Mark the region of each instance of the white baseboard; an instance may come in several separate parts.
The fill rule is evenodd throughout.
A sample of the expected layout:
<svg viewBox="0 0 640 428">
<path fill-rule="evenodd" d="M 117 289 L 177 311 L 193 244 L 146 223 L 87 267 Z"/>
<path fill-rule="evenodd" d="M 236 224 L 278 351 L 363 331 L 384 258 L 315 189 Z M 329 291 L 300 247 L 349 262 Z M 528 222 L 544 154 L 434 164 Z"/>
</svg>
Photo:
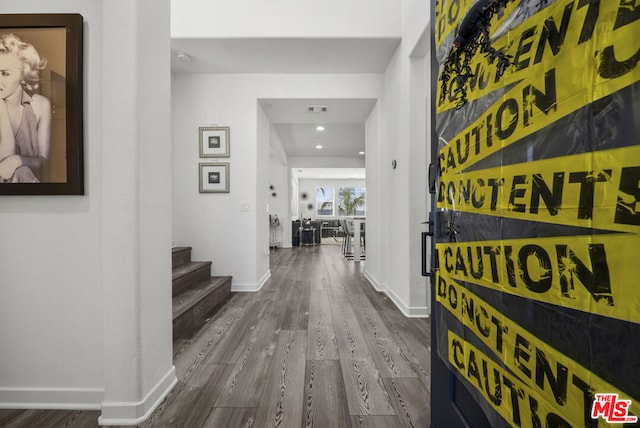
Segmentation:
<svg viewBox="0 0 640 428">
<path fill-rule="evenodd" d="M 271 275 L 270 268 L 256 284 L 232 284 L 231 289 L 232 292 L 256 292 L 260 290 L 266 282 L 270 279 Z"/>
<path fill-rule="evenodd" d="M 387 288 L 384 292 L 394 303 L 398 308 L 406 317 L 413 318 L 424 318 L 429 317 L 430 312 L 429 308 L 425 306 L 421 307 L 410 307 L 404 304 L 404 303 L 391 289 Z"/>
<path fill-rule="evenodd" d="M 385 292 L 386 288 L 386 285 L 382 284 L 379 283 L 374 277 L 370 275 L 366 268 L 363 272 L 363 274 L 376 291 L 381 292 Z"/>
<path fill-rule="evenodd" d="M 386 284 L 382 284 L 369 274 L 367 270 L 363 270 L 363 274 L 376 291 L 385 293 L 402 313 L 407 317 L 414 318 L 425 318 L 430 316 L 430 308 L 426 307 L 408 307 Z"/>
<path fill-rule="evenodd" d="M 161 403 L 177 382 L 175 367 L 171 366 L 170 370 L 166 373 L 143 399 L 138 402 L 102 402 L 102 413 L 98 420 L 98 425 L 137 425 L 146 420 Z"/>
<path fill-rule="evenodd" d="M 104 388 L 0 388 L 0 409 L 46 409 L 55 410 L 59 409 L 70 410 L 100 410 L 102 401 L 104 397 Z"/>
</svg>

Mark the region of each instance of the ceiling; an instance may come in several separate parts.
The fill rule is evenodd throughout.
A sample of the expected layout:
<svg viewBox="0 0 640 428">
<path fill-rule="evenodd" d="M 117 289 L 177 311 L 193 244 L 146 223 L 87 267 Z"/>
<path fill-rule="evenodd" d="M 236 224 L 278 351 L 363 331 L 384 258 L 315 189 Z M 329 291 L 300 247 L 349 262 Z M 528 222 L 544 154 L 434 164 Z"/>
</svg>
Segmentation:
<svg viewBox="0 0 640 428">
<path fill-rule="evenodd" d="M 383 73 L 400 42 L 400 38 L 359 38 L 355 39 L 315 38 L 246 38 L 224 39 L 175 39 L 171 40 L 172 58 L 172 73 L 267 73 L 288 74 L 292 73 L 319 74 Z"/>
<path fill-rule="evenodd" d="M 284 149 L 289 157 L 360 157 L 365 149 L 365 122 L 376 102 L 374 99 L 261 99 L 260 103 L 278 135 Z M 326 112 L 321 113 L 309 112 L 309 106 L 320 107 L 326 107 Z M 323 132 L 316 129 L 320 125 L 324 127 Z M 321 145 L 321 150 L 315 147 Z"/>
<path fill-rule="evenodd" d="M 172 39 L 172 72 L 182 74 L 199 73 L 320 74 L 384 73 L 399 43 L 400 38 L 376 38 L 342 39 L 323 38 L 311 39 L 289 38 L 238 38 L 234 39 Z M 375 104 L 376 99 L 261 99 L 260 103 L 279 138 L 288 157 L 325 158 L 360 157 L 365 148 L 365 122 Z M 364 171 L 343 168 L 333 171 L 341 178 L 364 177 Z M 329 172 L 320 171 L 316 168 L 304 168 L 300 176 L 313 175 L 305 178 L 319 178 L 323 174 L 327 179 Z M 308 113 L 308 106 L 327 106 L 326 113 Z M 325 131 L 316 131 L 318 125 L 324 125 Z M 322 145 L 322 149 L 317 149 L 315 145 Z"/>
<path fill-rule="evenodd" d="M 319 179 L 323 180 L 332 179 L 358 179 L 365 180 L 365 168 L 295 168 L 297 177 L 301 179 Z"/>
</svg>

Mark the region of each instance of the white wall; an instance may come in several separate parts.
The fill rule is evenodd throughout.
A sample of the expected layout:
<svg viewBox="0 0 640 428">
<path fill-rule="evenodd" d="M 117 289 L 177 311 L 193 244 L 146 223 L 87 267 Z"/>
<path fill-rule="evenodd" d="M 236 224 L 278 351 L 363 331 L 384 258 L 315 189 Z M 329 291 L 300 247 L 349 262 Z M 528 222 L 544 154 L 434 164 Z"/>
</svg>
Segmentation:
<svg viewBox="0 0 640 428">
<path fill-rule="evenodd" d="M 269 130 L 256 100 L 263 98 L 378 98 L 381 92 L 382 76 L 369 74 L 331 75 L 196 75 L 174 74 L 172 84 L 173 122 L 173 239 L 177 245 L 193 246 L 195 259 L 213 261 L 213 275 L 233 275 L 233 290 L 254 290 L 261 286 L 268 273 L 268 256 L 263 254 L 268 242 L 268 224 L 266 220 L 267 189 L 269 180 Z M 231 157 L 223 160 L 230 162 L 230 194 L 198 194 L 197 167 L 199 161 L 198 140 L 198 127 L 213 124 L 230 126 Z M 249 203 L 249 212 L 241 211 L 241 205 Z M 258 222 L 266 228 L 261 230 L 257 228 Z"/>
<path fill-rule="evenodd" d="M 300 207 L 296 197 L 294 199 L 293 195 L 299 195 L 299 179 L 298 174 L 296 169 L 291 169 L 291 177 L 289 197 L 291 204 L 291 220 L 300 219 L 300 211 L 299 209 Z"/>
<path fill-rule="evenodd" d="M 148 416 L 177 381 L 172 362 L 171 271 L 171 179 L 168 172 L 171 168 L 170 111 L 170 69 L 169 0 L 112 0 L 103 4 L 103 19 L 110 30 L 103 40 L 103 101 L 104 105 L 103 152 L 104 213 L 103 226 L 103 282 L 105 337 L 105 360 L 104 369 L 105 395 L 102 405 L 101 425 L 135 424 Z"/>
<path fill-rule="evenodd" d="M 427 116 L 427 101 L 426 96 L 428 87 L 426 80 L 427 73 L 426 68 L 430 62 L 429 58 L 419 57 L 411 57 L 409 61 L 410 85 L 411 89 L 409 93 L 410 124 L 409 129 L 409 165 L 410 169 L 409 178 L 409 241 L 410 263 L 409 268 L 410 296 L 411 308 L 419 308 L 414 311 L 419 314 L 426 305 L 426 311 L 422 315 L 430 313 L 430 304 L 429 279 L 422 277 L 421 232 L 427 230 L 427 226 L 423 224 L 428 218 L 430 196 L 428 190 L 428 167 L 430 156 L 430 142 L 427 138 L 427 128 L 426 124 Z M 431 252 L 427 251 L 427 261 Z"/>
<path fill-rule="evenodd" d="M 7 327 L 0 330 L 0 407 L 25 408 L 103 408 L 102 422 L 132 423 L 147 415 L 175 381 L 171 350 L 170 211 L 170 177 L 164 172 L 170 169 L 169 72 L 169 1 L 135 0 L 61 0 L 54 3 L 44 0 L 26 0 L 3 6 L 3 13 L 81 13 L 84 18 L 84 133 L 86 196 L 0 197 L 0 325 Z"/>
<path fill-rule="evenodd" d="M 291 216 L 290 175 L 290 169 L 287 164 L 283 164 L 276 156 L 270 156 L 269 179 L 269 185 L 265 191 L 268 193 L 270 214 L 273 216 L 277 215 L 281 225 L 270 230 L 270 234 L 273 234 L 273 242 L 279 242 L 282 248 L 287 248 L 291 247 L 291 239 L 284 238 L 291 235 L 291 224 L 290 220 Z M 273 185 L 273 190 L 268 187 Z M 271 195 L 275 192 L 275 196 Z"/>
<path fill-rule="evenodd" d="M 426 33 L 428 33 L 428 26 L 430 11 L 430 2 L 422 0 L 402 0 L 402 36 L 406 47 L 410 48 L 413 53 L 416 53 L 416 47 L 422 49 L 426 49 L 428 38 Z"/>
<path fill-rule="evenodd" d="M 410 301 L 410 268 L 411 249 L 409 243 L 410 234 L 415 230 L 410 223 L 411 213 L 409 209 L 412 196 L 410 192 L 410 161 L 411 157 L 409 136 L 410 114 L 408 103 L 409 91 L 407 63 L 402 42 L 385 73 L 385 94 L 381 104 L 382 130 L 381 141 L 397 141 L 394 145 L 383 146 L 381 168 L 382 176 L 387 178 L 383 183 L 383 200 L 389 205 L 383 220 L 383 228 L 389 231 L 382 247 L 389 250 L 382 263 L 387 263 L 386 270 L 389 276 L 383 281 L 387 286 L 386 291 L 405 313 L 410 313 L 410 308 L 417 305 Z M 397 161 L 396 169 L 392 169 L 391 164 L 392 159 Z"/>
<path fill-rule="evenodd" d="M 271 140 L 270 123 L 262 107 L 257 100 L 255 100 L 257 113 L 256 158 L 257 163 L 256 168 L 255 186 L 257 203 L 256 216 L 256 271 L 259 287 L 270 277 L 269 260 L 270 249 L 269 248 L 269 205 L 270 197 L 268 193 L 268 185 L 270 173 L 270 150 Z"/>
<path fill-rule="evenodd" d="M 416 0 L 403 0 L 403 39 L 388 66 L 384 76 L 384 93 L 379 104 L 379 110 L 372 111 L 372 116 L 380 115 L 379 141 L 393 141 L 397 144 L 376 144 L 375 121 L 370 119 L 367 125 L 367 187 L 370 191 L 372 206 L 367 215 L 368 231 L 367 262 L 365 266 L 365 275 L 378 290 L 386 292 L 407 316 L 424 316 L 429 313 L 428 282 L 421 275 L 421 249 L 420 232 L 426 229 L 422 222 L 428 219 L 427 165 L 426 106 L 427 87 L 425 80 L 427 63 L 420 57 L 425 54 L 418 48 L 424 45 L 428 20 L 428 8 Z M 398 162 L 395 170 L 391 166 L 391 160 Z"/>
<path fill-rule="evenodd" d="M 365 124 L 366 179 L 367 195 L 367 214 L 366 218 L 367 228 L 367 261 L 365 265 L 364 274 L 378 291 L 385 291 L 387 286 L 387 279 L 388 263 L 386 262 L 387 250 L 384 246 L 388 241 L 388 237 L 392 231 L 388 229 L 387 223 L 389 204 L 385 199 L 388 192 L 385 184 L 388 177 L 388 171 L 382 172 L 389 168 L 390 162 L 386 155 L 385 145 L 380 144 L 381 124 L 380 116 L 381 106 L 381 100 L 373 108 Z"/>
<path fill-rule="evenodd" d="M 421 233 L 429 228 L 423 223 L 428 220 L 431 196 L 428 191 L 428 166 L 431 161 L 430 152 L 431 143 L 430 134 L 430 104 L 431 82 L 429 43 L 430 38 L 429 27 L 429 3 L 419 0 L 403 0 L 403 50 L 405 59 L 408 55 L 409 71 L 409 142 L 410 163 L 409 191 L 410 195 L 409 208 L 410 283 L 410 299 L 412 312 L 418 315 L 430 315 L 431 305 L 430 281 L 422 275 Z M 427 259 L 430 259 L 430 250 L 428 246 Z"/>
<path fill-rule="evenodd" d="M 400 34 L 401 24 L 401 15 L 397 0 L 351 0 L 347 2 L 339 0 L 326 0 L 314 3 L 302 2 L 298 0 L 272 0 L 267 2 L 260 0 L 233 0 L 212 2 L 205 0 L 180 0 L 171 2 L 172 23 L 171 28 L 172 37 L 181 38 L 203 38 L 298 37 L 366 37 L 395 37 Z"/>
</svg>

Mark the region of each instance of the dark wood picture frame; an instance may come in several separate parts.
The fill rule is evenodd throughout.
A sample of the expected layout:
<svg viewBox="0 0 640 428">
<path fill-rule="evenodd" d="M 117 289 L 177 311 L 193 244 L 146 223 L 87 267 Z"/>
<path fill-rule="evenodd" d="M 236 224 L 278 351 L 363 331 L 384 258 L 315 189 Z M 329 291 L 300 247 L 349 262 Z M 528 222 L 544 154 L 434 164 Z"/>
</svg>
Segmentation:
<svg viewBox="0 0 640 428">
<path fill-rule="evenodd" d="M 0 35 L 13 34 L 22 41 L 31 44 L 42 58 L 47 59 L 47 66 L 41 71 L 39 88 L 33 92 L 48 99 L 51 105 L 51 125 L 48 155 L 43 167 L 35 176 L 40 182 L 15 182 L 15 173 L 12 179 L 0 177 L 0 195 L 84 195 L 83 122 L 83 17 L 79 14 L 0 14 Z M 30 95 L 29 91 L 23 88 L 24 92 Z"/>
</svg>

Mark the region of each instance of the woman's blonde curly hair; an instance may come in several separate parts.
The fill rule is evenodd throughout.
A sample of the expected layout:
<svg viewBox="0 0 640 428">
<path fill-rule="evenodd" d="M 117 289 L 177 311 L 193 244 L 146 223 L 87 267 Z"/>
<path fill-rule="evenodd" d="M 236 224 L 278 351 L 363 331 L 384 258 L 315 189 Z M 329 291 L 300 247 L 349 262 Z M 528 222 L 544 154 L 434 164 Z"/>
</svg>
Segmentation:
<svg viewBox="0 0 640 428">
<path fill-rule="evenodd" d="M 40 71 L 46 67 L 47 61 L 44 57 L 40 56 L 32 44 L 23 41 L 12 33 L 0 34 L 0 54 L 16 54 L 22 63 L 22 78 L 21 83 L 24 89 L 29 92 L 33 92 L 38 89 L 40 78 Z"/>
</svg>

